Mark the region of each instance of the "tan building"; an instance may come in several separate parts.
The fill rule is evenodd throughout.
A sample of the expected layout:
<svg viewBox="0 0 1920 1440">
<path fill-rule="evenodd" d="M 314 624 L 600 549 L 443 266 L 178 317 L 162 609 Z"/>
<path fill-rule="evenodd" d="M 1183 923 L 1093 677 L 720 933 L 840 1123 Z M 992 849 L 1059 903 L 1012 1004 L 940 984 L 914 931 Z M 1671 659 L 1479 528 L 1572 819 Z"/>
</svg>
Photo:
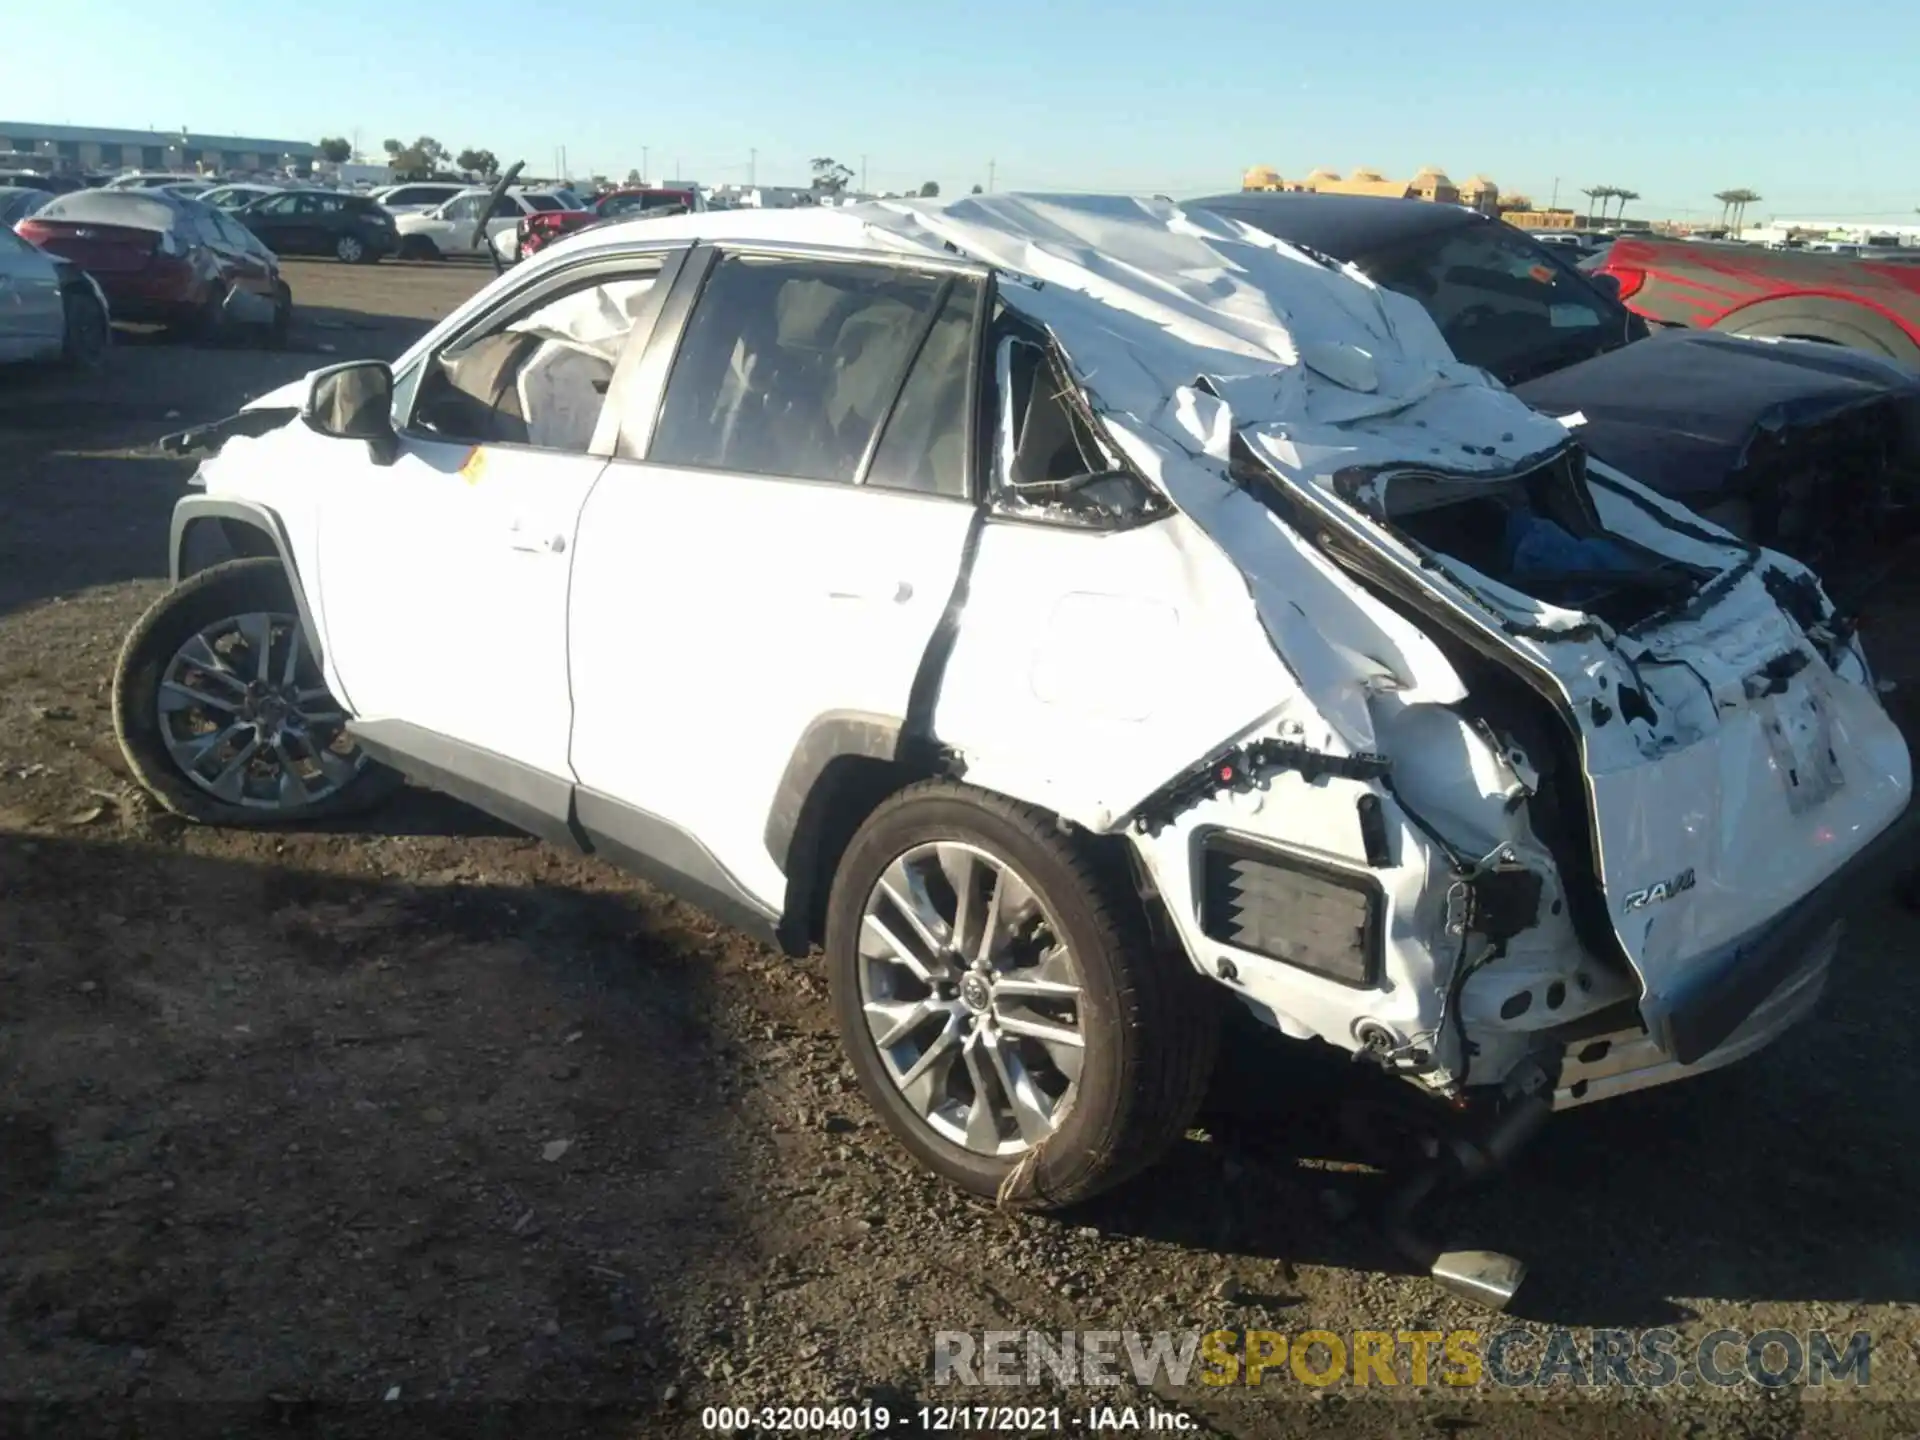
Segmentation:
<svg viewBox="0 0 1920 1440">
<path fill-rule="evenodd" d="M 1378 171 L 1361 167 L 1345 177 L 1333 170 L 1317 169 L 1299 181 L 1287 181 L 1271 166 L 1256 166 L 1246 172 L 1242 184 L 1243 190 L 1304 192 L 1405 198 L 1445 204 L 1465 204 L 1490 215 L 1498 212 L 1499 190 L 1492 180 L 1477 174 L 1463 185 L 1457 185 L 1437 167 L 1424 167 L 1408 180 L 1389 179 Z"/>
</svg>

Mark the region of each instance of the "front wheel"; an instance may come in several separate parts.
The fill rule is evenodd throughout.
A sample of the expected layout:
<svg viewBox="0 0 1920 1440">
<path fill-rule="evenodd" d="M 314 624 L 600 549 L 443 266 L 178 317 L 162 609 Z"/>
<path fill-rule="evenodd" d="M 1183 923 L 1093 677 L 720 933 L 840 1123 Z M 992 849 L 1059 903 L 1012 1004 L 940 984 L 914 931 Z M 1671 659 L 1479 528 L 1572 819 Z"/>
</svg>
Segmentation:
<svg viewBox="0 0 1920 1440">
<path fill-rule="evenodd" d="M 372 763 L 345 732 L 346 715 L 330 693 L 302 630 L 288 577 L 277 558 L 248 558 L 217 565 L 190 578 L 157 600 L 126 637 L 114 677 L 113 712 L 117 738 L 136 779 L 170 812 L 200 823 L 246 826 L 274 825 L 347 813 L 374 804 L 398 785 L 398 777 Z"/>
<path fill-rule="evenodd" d="M 855 834 L 835 875 L 825 943 L 841 1040 L 868 1099 L 900 1142 L 928 1167 L 973 1193 L 1032 1208 L 1060 1208 L 1115 1186 L 1155 1161 L 1185 1130 L 1210 1078 L 1217 1040 L 1215 997 L 1183 958 L 1155 951 L 1140 901 L 1122 876 L 1037 809 L 942 780 L 911 787 L 880 805 Z"/>
</svg>

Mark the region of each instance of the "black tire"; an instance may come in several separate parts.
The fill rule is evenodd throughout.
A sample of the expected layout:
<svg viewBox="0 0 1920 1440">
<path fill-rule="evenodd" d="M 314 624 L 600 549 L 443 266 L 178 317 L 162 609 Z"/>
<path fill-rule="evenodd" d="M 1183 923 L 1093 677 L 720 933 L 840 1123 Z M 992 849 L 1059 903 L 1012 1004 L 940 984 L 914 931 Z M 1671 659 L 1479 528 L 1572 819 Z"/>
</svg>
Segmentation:
<svg viewBox="0 0 1920 1440">
<path fill-rule="evenodd" d="M 167 811 L 197 823 L 244 827 L 270 827 L 358 812 L 377 804 L 401 784 L 401 777 L 359 755 L 357 775 L 340 788 L 312 803 L 263 809 L 223 801 L 190 779 L 168 750 L 162 733 L 159 706 L 160 686 L 170 661 L 195 634 L 229 617 L 261 611 L 292 615 L 298 610 L 281 561 L 270 557 L 232 560 L 196 574 L 161 597 L 135 625 L 125 641 L 116 666 L 112 702 L 115 736 L 136 779 Z"/>
<path fill-rule="evenodd" d="M 1183 957 L 1155 951 L 1142 905 L 1124 871 L 1062 831 L 1054 818 L 1038 809 L 949 781 L 929 781 L 909 787 L 880 804 L 855 833 L 837 869 L 828 906 L 825 945 L 834 1008 L 843 1046 L 870 1103 L 899 1141 L 922 1163 L 969 1192 L 1022 1208 L 1058 1209 L 1084 1200 L 1127 1180 L 1156 1161 L 1183 1133 L 1205 1094 L 1218 1045 L 1218 997 Z M 1072 1109 L 1037 1150 L 1002 1158 L 967 1150 L 930 1129 L 889 1076 L 862 1011 L 858 942 L 867 897 L 887 866 L 912 847 L 932 840 L 959 840 L 981 848 L 1012 866 L 1040 896 L 1078 962 L 1084 983 L 1080 1027 L 1087 1046 Z"/>
<path fill-rule="evenodd" d="M 405 260 L 426 261 L 440 260 L 444 257 L 431 237 L 419 235 L 412 235 L 401 238 L 398 258 Z"/>
<path fill-rule="evenodd" d="M 64 326 L 62 353 L 63 361 L 72 368 L 91 373 L 103 369 L 111 340 L 110 322 L 106 313 L 95 296 L 75 288 L 63 296 Z"/>
<path fill-rule="evenodd" d="M 225 343 L 230 338 L 230 329 L 225 305 L 226 291 L 216 284 L 209 288 L 208 295 L 194 315 L 189 327 L 192 338 L 203 344 L 218 345 Z"/>
<path fill-rule="evenodd" d="M 274 317 L 267 333 L 265 343 L 269 348 L 277 350 L 286 348 L 290 339 L 293 305 L 290 289 L 283 283 L 276 287 Z"/>
</svg>

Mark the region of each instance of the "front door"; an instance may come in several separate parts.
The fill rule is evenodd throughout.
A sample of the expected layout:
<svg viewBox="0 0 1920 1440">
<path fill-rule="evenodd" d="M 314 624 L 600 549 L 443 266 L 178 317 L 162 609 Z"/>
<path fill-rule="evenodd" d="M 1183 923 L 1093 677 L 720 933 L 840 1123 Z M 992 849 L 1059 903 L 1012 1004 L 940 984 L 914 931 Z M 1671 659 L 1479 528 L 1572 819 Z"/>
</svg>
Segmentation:
<svg viewBox="0 0 1920 1440">
<path fill-rule="evenodd" d="M 772 913 L 783 908 L 784 872 L 767 836 L 789 765 L 810 734 L 841 716 L 893 727 L 905 722 L 930 644 L 954 591 L 975 512 L 968 482 L 968 381 L 980 280 L 938 268 L 727 253 L 705 278 L 667 381 L 656 428 L 646 425 L 656 398 L 638 388 L 630 408 L 643 411 L 588 503 L 580 534 L 569 628 L 575 724 L 571 756 L 580 784 L 694 839 L 731 883 Z M 682 294 L 702 278 L 689 267 Z"/>
<path fill-rule="evenodd" d="M 497 761 L 565 780 L 572 708 L 568 688 L 566 615 L 578 520 L 612 443 L 597 441 L 603 399 L 637 319 L 650 324 L 649 297 L 662 274 L 662 256 L 639 255 L 572 268 L 508 296 L 429 354 L 399 388 L 399 452 L 391 464 L 331 465 L 319 536 L 320 583 L 329 676 L 358 722 L 398 722 L 401 735 L 430 735 L 444 768 L 484 767 Z"/>
</svg>

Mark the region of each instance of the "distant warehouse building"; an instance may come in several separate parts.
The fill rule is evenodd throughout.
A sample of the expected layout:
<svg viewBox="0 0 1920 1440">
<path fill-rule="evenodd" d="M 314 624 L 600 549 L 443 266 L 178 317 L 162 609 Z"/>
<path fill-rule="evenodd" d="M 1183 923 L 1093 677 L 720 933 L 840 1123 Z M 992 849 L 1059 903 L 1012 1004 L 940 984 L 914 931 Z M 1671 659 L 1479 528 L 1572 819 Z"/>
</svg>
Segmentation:
<svg viewBox="0 0 1920 1440">
<path fill-rule="evenodd" d="M 47 160 L 49 169 L 60 172 L 127 169 L 223 172 L 232 171 L 310 171 L 319 154 L 317 146 L 309 142 L 145 130 L 126 130 L 0 121 L 0 154 Z"/>
</svg>

